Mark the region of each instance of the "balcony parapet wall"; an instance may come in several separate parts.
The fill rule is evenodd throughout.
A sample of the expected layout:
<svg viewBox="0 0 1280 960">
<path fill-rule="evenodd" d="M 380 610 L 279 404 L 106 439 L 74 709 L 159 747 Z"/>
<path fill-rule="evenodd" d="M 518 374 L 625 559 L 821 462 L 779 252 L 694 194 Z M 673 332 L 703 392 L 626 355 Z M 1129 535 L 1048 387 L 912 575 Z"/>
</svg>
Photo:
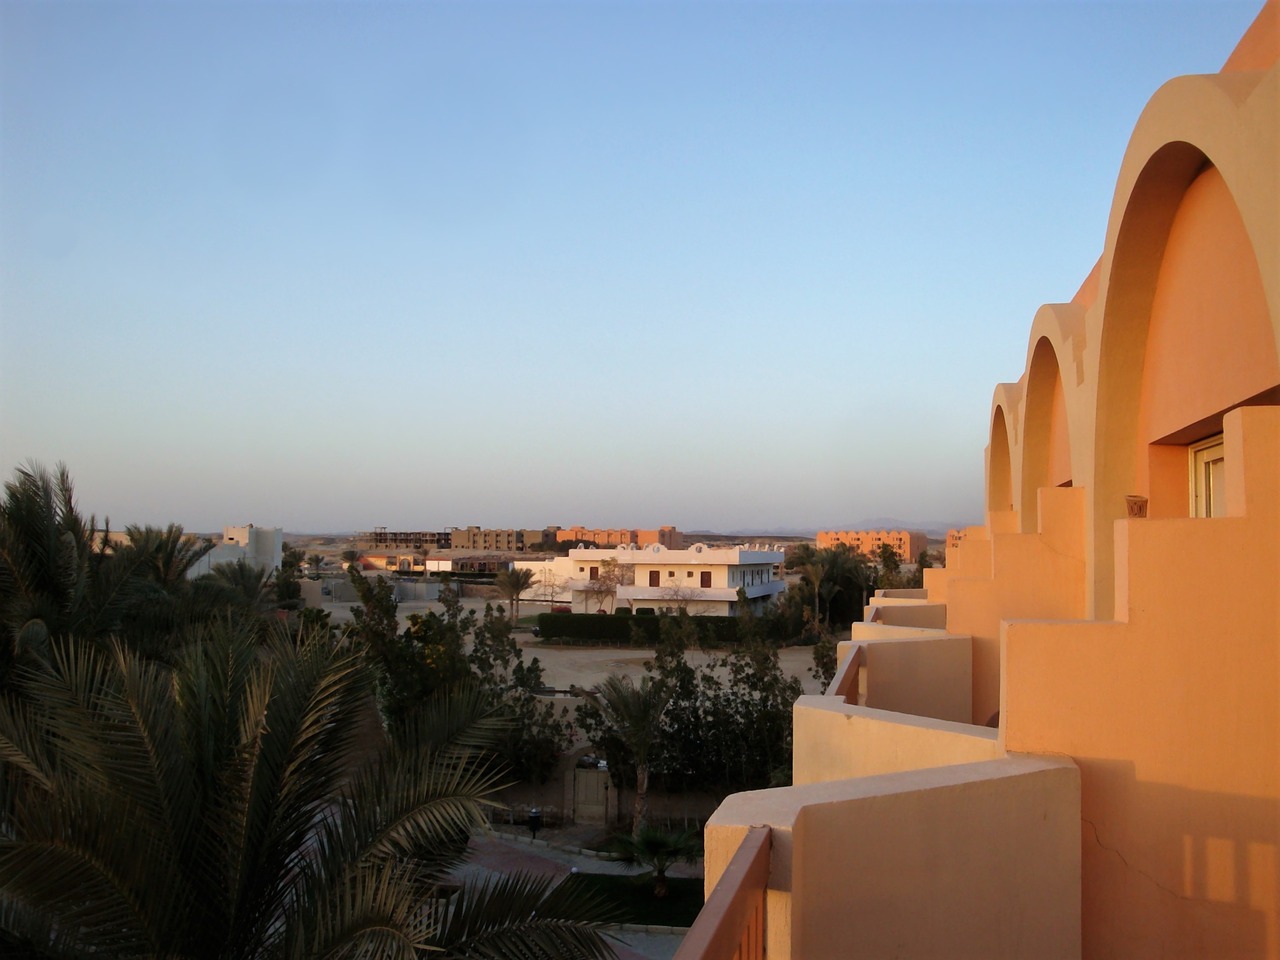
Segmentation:
<svg viewBox="0 0 1280 960">
<path fill-rule="evenodd" d="M 793 783 L 800 785 L 998 759 L 1004 755 L 996 729 L 851 705 L 833 697 L 802 696 L 793 707 L 794 750 L 793 755 Z"/>
<path fill-rule="evenodd" d="M 1081 956 L 1079 778 L 1075 764 L 1063 759 L 1017 756 L 996 760 L 738 794 L 727 798 L 708 823 L 706 838 L 706 886 L 711 891 L 751 825 L 769 824 L 773 837 L 766 905 L 766 955 L 772 960 L 853 956 L 914 958 L 952 956 L 1065 960 Z"/>
<path fill-rule="evenodd" d="M 837 675 L 829 691 L 843 691 L 845 700 L 877 709 L 968 724 L 972 718 L 972 642 L 970 637 L 948 634 L 941 630 L 864 623 L 854 625 L 851 632 L 853 640 L 839 643 Z M 862 677 L 845 676 L 853 667 L 853 654 L 856 647 L 861 647 Z"/>
</svg>

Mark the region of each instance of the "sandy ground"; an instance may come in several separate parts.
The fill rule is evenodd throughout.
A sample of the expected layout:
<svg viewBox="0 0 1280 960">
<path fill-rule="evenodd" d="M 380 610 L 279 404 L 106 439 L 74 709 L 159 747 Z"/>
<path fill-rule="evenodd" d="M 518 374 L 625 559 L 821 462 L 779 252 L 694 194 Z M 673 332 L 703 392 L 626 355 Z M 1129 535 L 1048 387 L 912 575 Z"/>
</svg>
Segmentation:
<svg viewBox="0 0 1280 960">
<path fill-rule="evenodd" d="M 563 646 L 541 643 L 526 630 L 520 628 L 515 635 L 525 652 L 526 661 L 536 656 L 542 665 L 546 683 L 555 689 L 566 690 L 571 686 L 591 688 L 612 673 L 620 673 L 638 678 L 644 674 L 644 663 L 652 657 L 653 651 L 639 648 Z M 782 668 L 790 675 L 801 678 L 805 694 L 821 693 L 820 683 L 811 676 L 813 661 L 811 647 L 788 647 L 780 652 Z M 438 602 L 402 602 L 397 609 L 401 627 L 406 627 L 408 615 L 429 610 L 443 611 Z M 334 623 L 345 623 L 351 620 L 350 603 L 328 603 L 322 607 L 329 612 Z M 521 617 L 548 610 L 548 605 L 526 601 L 521 603 Z M 464 605 L 479 615 L 483 613 L 485 600 L 465 600 Z M 698 651 L 689 651 L 687 658 L 691 665 L 697 666 L 706 661 L 706 656 Z"/>
</svg>

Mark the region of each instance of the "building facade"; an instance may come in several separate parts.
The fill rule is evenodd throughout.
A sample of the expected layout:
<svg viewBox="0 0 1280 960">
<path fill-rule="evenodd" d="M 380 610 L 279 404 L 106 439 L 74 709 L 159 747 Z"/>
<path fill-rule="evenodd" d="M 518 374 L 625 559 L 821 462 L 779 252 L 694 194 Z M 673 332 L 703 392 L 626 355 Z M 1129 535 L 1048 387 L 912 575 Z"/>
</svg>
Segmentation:
<svg viewBox="0 0 1280 960">
<path fill-rule="evenodd" d="M 575 526 L 557 530 L 555 539 L 559 542 L 585 542 L 594 543 L 600 547 L 609 547 L 625 545 L 634 545 L 642 547 L 657 544 L 669 549 L 683 549 L 683 534 L 673 526 L 665 526 L 650 530 L 620 528 L 616 529 L 590 528 Z"/>
<path fill-rule="evenodd" d="M 187 578 L 193 578 L 209 573 L 214 565 L 242 560 L 262 570 L 273 571 L 280 568 L 283 557 L 283 528 L 264 528 L 249 524 L 245 526 L 224 527 L 222 540 L 188 571 Z"/>
<path fill-rule="evenodd" d="M 1036 958 L 1280 957 L 1280 138 L 1280 4 L 1269 0 L 1219 74 L 1175 78 L 1155 92 L 1138 120 L 1120 167 L 1100 259 L 1071 302 L 1045 305 L 1032 318 L 1021 377 L 994 389 L 986 455 L 986 521 L 949 546 L 946 568 L 926 569 L 924 592 L 873 599 L 868 623 L 855 625 L 827 695 L 800 698 L 795 707 L 793 787 L 730 796 L 707 825 L 707 890 L 739 855 L 764 847 L 763 927 L 769 959 L 851 956 Z"/>
<path fill-rule="evenodd" d="M 667 611 L 683 610 L 691 615 L 733 615 L 738 612 L 740 587 L 754 610 L 759 611 L 786 588 L 778 573 L 784 556 L 781 551 L 745 546 L 715 548 L 697 543 L 686 549 L 671 550 L 656 543 L 646 547 L 572 548 L 566 557 L 543 561 L 516 561 L 516 567 L 531 569 L 535 580 L 525 597 L 553 602 L 568 601 L 576 613 L 611 612 L 619 606 Z"/>
<path fill-rule="evenodd" d="M 487 552 L 522 553 L 533 548 L 536 544 L 555 541 L 555 528 L 533 529 L 494 529 L 469 526 L 464 528 L 454 528 L 451 532 L 451 549 Z"/>
<path fill-rule="evenodd" d="M 451 531 L 388 531 L 386 527 L 376 527 L 373 531 L 359 532 L 355 538 L 357 549 L 378 552 L 405 550 L 445 550 L 451 547 Z"/>
<path fill-rule="evenodd" d="M 916 561 L 920 553 L 928 549 L 928 536 L 922 532 L 901 530 L 870 530 L 866 531 L 818 531 L 816 541 L 818 549 L 829 548 L 841 543 L 873 559 L 878 556 L 882 545 L 889 544 L 902 562 L 911 563 Z"/>
</svg>

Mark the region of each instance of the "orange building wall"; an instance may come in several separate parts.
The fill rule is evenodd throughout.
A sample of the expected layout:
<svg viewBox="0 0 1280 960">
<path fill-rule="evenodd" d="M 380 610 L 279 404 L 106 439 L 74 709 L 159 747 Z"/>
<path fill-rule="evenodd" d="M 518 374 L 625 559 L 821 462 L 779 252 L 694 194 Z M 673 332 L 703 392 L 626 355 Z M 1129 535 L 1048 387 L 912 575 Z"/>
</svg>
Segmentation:
<svg viewBox="0 0 1280 960">
<path fill-rule="evenodd" d="M 707 883 L 724 866 L 722 825 L 771 824 L 773 841 L 765 927 L 772 957 L 879 955 L 1022 957 L 1049 955 L 1050 945 L 1088 960 L 1280 957 L 1280 67 L 1280 0 L 1269 0 L 1221 74 L 1174 78 L 1154 93 L 1138 121 L 1119 167 L 1101 255 L 1070 303 L 1046 304 L 1032 318 L 1021 375 L 992 392 L 986 457 L 986 523 L 948 539 L 947 566 L 925 571 L 926 606 L 945 604 L 947 637 L 971 642 L 971 720 L 998 725 L 993 771 L 1033 759 L 1078 772 L 1079 784 L 1058 782 L 1057 806 L 1069 799 L 1064 849 L 1030 856 L 1020 844 L 952 847 L 958 832 L 970 840 L 985 828 L 1001 788 L 984 776 L 983 815 L 966 826 L 964 802 L 945 793 L 968 757 L 934 738 L 919 770 L 906 751 L 922 732 L 905 714 L 845 703 L 836 692 L 797 705 L 798 786 L 731 796 L 708 824 Z M 1225 516 L 1191 517 L 1191 443 L 1222 431 Z M 1001 935 L 1035 921 L 1056 932 L 1043 944 L 967 940 L 961 929 L 972 918 Z M 844 670 L 858 670 L 852 692 L 869 697 L 876 683 L 870 653 L 854 668 L 853 633 Z M 1052 880 L 1053 890 L 1022 915 L 1015 906 L 1026 880 Z M 872 777 L 856 765 L 880 754 L 904 764 Z M 924 945 L 921 927 L 946 916 L 945 937 Z M 968 887 L 991 882 L 992 902 L 967 902 Z M 1148 496 L 1146 515 L 1129 517 L 1130 495 Z"/>
<path fill-rule="evenodd" d="M 902 531 L 872 530 L 870 531 L 819 531 L 815 539 L 818 549 L 827 549 L 838 544 L 844 544 L 872 558 L 876 556 L 882 543 L 887 543 L 893 548 L 902 562 L 914 562 L 921 551 L 927 549 L 928 539 L 926 534 L 912 531 Z"/>
<path fill-rule="evenodd" d="M 949 632 L 972 636 L 974 721 L 985 722 L 996 709 L 1008 751 L 1070 756 L 1081 768 L 1082 924 L 1084 957 L 1280 957 L 1280 418 L 1280 83 L 1277 3 L 1271 0 L 1231 61 L 1249 73 L 1176 79 L 1157 92 L 1138 123 L 1120 172 L 1104 252 L 1073 303 L 1043 307 L 1034 320 L 1022 378 L 997 388 L 992 402 L 986 530 L 949 544 L 947 569 L 930 572 L 930 593 L 946 597 Z M 1189 443 L 1220 432 L 1225 434 L 1228 517 L 1190 518 Z M 1125 494 L 1149 496 L 1146 519 L 1126 519 Z"/>
</svg>

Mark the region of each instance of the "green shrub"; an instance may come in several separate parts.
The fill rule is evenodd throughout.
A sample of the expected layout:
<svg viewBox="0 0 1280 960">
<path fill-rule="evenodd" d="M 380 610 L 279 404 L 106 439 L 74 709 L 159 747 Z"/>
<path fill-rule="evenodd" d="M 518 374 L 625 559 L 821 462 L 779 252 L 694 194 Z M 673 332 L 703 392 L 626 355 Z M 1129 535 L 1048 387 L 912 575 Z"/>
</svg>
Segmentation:
<svg viewBox="0 0 1280 960">
<path fill-rule="evenodd" d="M 638 608 L 633 617 L 554 613 L 540 613 L 537 620 L 541 640 L 577 644 L 602 643 L 654 648 L 659 643 L 661 626 L 667 615 L 642 614 L 647 608 Z M 700 644 L 716 647 L 731 647 L 738 641 L 738 618 L 721 616 L 699 616 L 687 618 L 697 631 Z"/>
</svg>

